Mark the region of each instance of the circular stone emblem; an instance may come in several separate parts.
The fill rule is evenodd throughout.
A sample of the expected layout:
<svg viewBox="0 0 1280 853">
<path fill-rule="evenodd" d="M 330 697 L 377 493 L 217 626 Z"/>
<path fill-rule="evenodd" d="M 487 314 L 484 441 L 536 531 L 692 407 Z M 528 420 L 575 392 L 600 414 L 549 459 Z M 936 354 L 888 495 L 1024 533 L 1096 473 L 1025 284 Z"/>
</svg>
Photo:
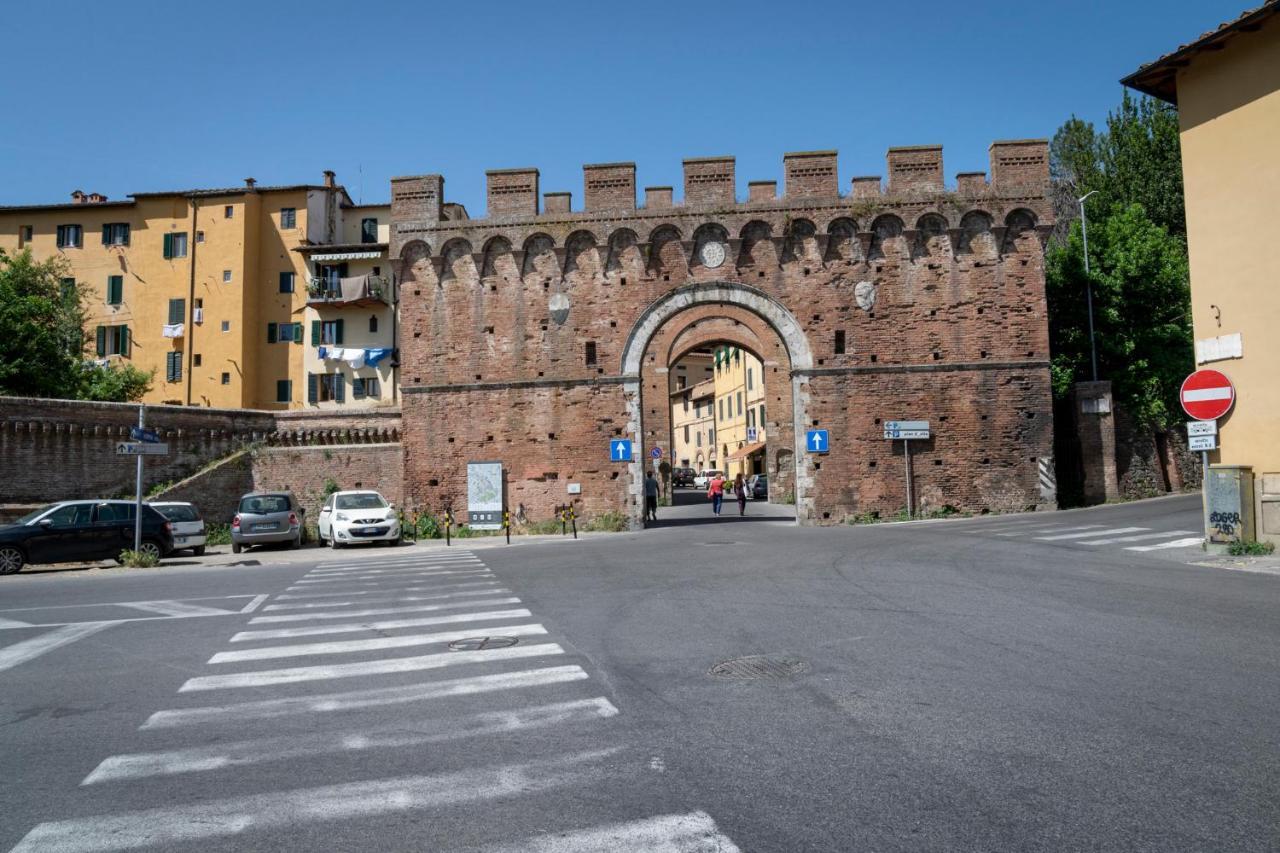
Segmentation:
<svg viewBox="0 0 1280 853">
<path fill-rule="evenodd" d="M 560 293 L 556 293 L 550 297 L 548 306 L 551 317 L 558 325 L 562 325 L 567 318 L 570 307 L 570 302 L 567 296 Z"/>
<path fill-rule="evenodd" d="M 855 301 L 859 308 L 865 311 L 870 311 L 874 306 L 877 293 L 877 287 L 872 282 L 864 281 L 859 283 L 855 286 L 854 293 Z"/>
<path fill-rule="evenodd" d="M 704 267 L 715 269 L 722 265 L 726 258 L 726 250 L 724 244 L 714 241 L 707 241 L 700 246 L 699 254 L 699 258 Z"/>
</svg>

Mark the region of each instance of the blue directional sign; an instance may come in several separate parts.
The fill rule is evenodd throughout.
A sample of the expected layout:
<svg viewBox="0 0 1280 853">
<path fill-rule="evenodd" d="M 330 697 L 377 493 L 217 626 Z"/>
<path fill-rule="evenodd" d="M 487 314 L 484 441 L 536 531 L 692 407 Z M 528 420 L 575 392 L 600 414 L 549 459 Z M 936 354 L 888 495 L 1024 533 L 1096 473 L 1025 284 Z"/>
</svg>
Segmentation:
<svg viewBox="0 0 1280 853">
<path fill-rule="evenodd" d="M 619 462 L 631 462 L 633 457 L 632 440 L 628 439 L 615 438 L 610 441 L 610 461 Z"/>
<path fill-rule="evenodd" d="M 828 430 L 808 430 L 806 433 L 806 448 L 809 452 L 818 453 L 825 453 L 829 452 L 829 434 Z"/>
<path fill-rule="evenodd" d="M 160 443 L 160 435 L 154 430 L 135 426 L 130 428 L 130 436 L 133 441 L 138 441 L 150 443 Z"/>
</svg>

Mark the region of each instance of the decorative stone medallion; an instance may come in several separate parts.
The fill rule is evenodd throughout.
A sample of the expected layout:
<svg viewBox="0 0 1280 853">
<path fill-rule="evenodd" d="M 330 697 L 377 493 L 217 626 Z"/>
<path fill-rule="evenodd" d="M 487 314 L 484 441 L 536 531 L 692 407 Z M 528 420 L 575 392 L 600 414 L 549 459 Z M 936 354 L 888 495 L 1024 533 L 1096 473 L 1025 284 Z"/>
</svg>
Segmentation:
<svg viewBox="0 0 1280 853">
<path fill-rule="evenodd" d="M 556 293 L 551 296 L 548 303 L 551 319 L 558 325 L 563 325 L 568 315 L 570 307 L 570 302 L 568 297 L 561 293 Z"/>
<path fill-rule="evenodd" d="M 713 269 L 721 266 L 724 262 L 726 258 L 726 250 L 723 243 L 716 241 L 706 241 L 701 246 L 699 250 L 699 259 L 704 267 Z"/>
<path fill-rule="evenodd" d="M 870 311 L 874 306 L 877 293 L 877 289 L 874 283 L 868 281 L 858 282 L 854 289 L 854 296 L 857 306 L 864 311 Z"/>
</svg>

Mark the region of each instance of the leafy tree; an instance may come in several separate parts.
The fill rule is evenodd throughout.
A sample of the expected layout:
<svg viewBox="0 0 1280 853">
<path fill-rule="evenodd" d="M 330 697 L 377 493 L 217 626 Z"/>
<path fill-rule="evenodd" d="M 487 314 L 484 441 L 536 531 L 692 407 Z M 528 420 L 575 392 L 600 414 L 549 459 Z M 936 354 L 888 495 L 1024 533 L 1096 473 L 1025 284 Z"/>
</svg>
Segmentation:
<svg viewBox="0 0 1280 853">
<path fill-rule="evenodd" d="M 0 394 L 20 396 L 73 397 L 78 386 L 83 347 L 83 316 L 79 290 L 69 280 L 68 266 L 61 257 L 36 262 L 28 249 L 11 256 L 0 250 Z"/>
<path fill-rule="evenodd" d="M 85 365 L 82 371 L 80 385 L 76 396 L 80 399 L 113 402 L 134 402 L 140 400 L 151 387 L 155 371 L 144 371 L 131 364 L 112 362 L 105 365 L 89 364 Z"/>
</svg>

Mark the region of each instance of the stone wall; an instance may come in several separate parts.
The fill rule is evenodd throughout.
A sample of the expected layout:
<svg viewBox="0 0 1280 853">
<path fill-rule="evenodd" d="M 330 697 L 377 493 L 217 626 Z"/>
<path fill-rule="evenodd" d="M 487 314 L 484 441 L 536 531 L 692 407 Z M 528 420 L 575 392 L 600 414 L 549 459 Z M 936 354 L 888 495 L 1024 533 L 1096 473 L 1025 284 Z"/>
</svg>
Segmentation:
<svg viewBox="0 0 1280 853">
<path fill-rule="evenodd" d="M 304 447 L 265 447 L 251 451 L 253 490 L 291 490 L 306 510 L 305 518 L 309 525 L 314 525 L 331 484 L 341 489 L 374 489 L 398 507 L 403 506 L 403 458 L 401 445 L 397 443 Z"/>
<path fill-rule="evenodd" d="M 188 478 L 181 481 L 153 496 L 151 500 L 185 502 L 194 503 L 207 523 L 230 524 L 241 496 L 255 489 L 254 473 L 250 449 L 246 448 L 236 452 Z"/>
</svg>

